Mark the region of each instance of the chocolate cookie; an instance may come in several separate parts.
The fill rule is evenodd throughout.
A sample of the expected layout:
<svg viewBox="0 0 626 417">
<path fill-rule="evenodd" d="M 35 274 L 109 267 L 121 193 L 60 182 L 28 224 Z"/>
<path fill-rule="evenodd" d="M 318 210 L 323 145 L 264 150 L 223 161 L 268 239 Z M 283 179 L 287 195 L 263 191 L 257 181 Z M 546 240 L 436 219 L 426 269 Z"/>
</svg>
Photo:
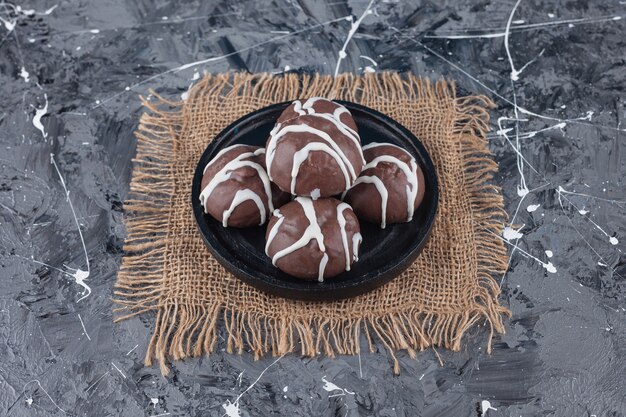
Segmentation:
<svg viewBox="0 0 626 417">
<path fill-rule="evenodd" d="M 374 223 L 380 223 L 381 228 L 385 228 L 387 224 L 411 221 L 414 213 L 424 198 L 425 184 L 423 172 L 411 154 L 398 146 L 386 143 L 372 143 L 363 147 L 364 155 L 367 162 L 361 174 L 350 190 L 345 193 L 343 199 L 352 206 L 359 219 Z"/>
<path fill-rule="evenodd" d="M 222 222 L 223 226 L 244 227 L 264 224 L 273 210 L 288 201 L 291 197 L 272 185 L 264 167 L 264 148 L 245 145 L 234 145 L 222 150 L 206 165 L 201 183 L 201 189 L 200 200 L 205 212 L 209 214 L 217 220 Z"/>
<path fill-rule="evenodd" d="M 350 188 L 360 173 L 365 162 L 355 122 L 346 108 L 334 102 L 320 98 L 311 98 L 305 102 L 295 101 L 281 115 L 267 142 L 266 161 L 269 177 L 283 191 L 302 196 L 309 196 L 314 199 L 321 197 L 328 197 L 339 194 Z"/>
<path fill-rule="evenodd" d="M 317 280 L 321 282 L 342 272 L 349 270 L 352 263 L 357 261 L 360 244 L 362 240 L 358 219 L 349 205 L 333 198 L 323 198 L 315 200 L 305 197 L 297 197 L 295 200 L 274 211 L 267 228 L 265 253 L 272 259 L 272 263 L 283 271 L 293 276 L 308 280 Z"/>
</svg>

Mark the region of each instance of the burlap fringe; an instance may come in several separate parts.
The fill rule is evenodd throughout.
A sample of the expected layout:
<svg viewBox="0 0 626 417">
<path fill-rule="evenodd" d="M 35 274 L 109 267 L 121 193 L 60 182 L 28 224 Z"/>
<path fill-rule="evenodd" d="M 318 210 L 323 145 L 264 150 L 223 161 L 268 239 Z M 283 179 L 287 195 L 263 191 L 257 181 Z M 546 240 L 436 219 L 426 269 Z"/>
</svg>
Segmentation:
<svg viewBox="0 0 626 417">
<path fill-rule="evenodd" d="M 173 145 L 184 122 L 183 102 L 172 102 L 156 95 L 156 103 L 142 99 L 149 112 L 143 115 L 137 134 L 137 163 L 131 184 L 131 198 L 126 202 L 128 238 L 125 247 L 126 254 L 117 281 L 114 301 L 123 307 L 114 310 L 120 314 L 114 321 L 119 321 L 150 310 L 157 310 L 155 329 L 146 353 L 145 364 L 150 367 L 156 359 L 164 375 L 168 375 L 167 358 L 180 359 L 212 353 L 218 341 L 218 323 L 226 329 L 226 349 L 229 353 L 250 351 L 256 359 L 270 352 L 275 356 L 298 350 L 301 355 L 311 357 L 322 353 L 331 357 L 340 354 L 357 355 L 361 350 L 361 339 L 365 339 L 370 352 L 376 351 L 375 341 L 379 340 L 391 354 L 394 372 L 401 370 L 395 352 L 403 349 L 414 359 L 417 351 L 436 346 L 459 351 L 464 333 L 478 322 L 485 322 L 491 328 L 486 351 L 491 352 L 491 340 L 494 332 L 504 333 L 502 315 L 511 313 L 496 302 L 501 290 L 493 275 L 505 273 L 507 265 L 506 247 L 493 234 L 499 235 L 507 216 L 503 209 L 502 193 L 490 181 L 497 169 L 486 143 L 489 118 L 487 109 L 494 104 L 484 96 L 456 98 L 455 87 L 442 80 L 434 83 L 412 75 L 381 73 L 361 77 L 345 73 L 338 77 L 299 75 L 292 74 L 277 77 L 266 74 L 230 74 L 208 75 L 191 90 L 188 100 L 193 101 L 196 95 L 250 96 L 266 104 L 290 100 L 295 89 L 300 97 L 323 95 L 357 102 L 366 96 L 371 100 L 409 100 L 427 103 L 431 100 L 449 100 L 458 116 L 454 131 L 464 158 L 466 184 L 470 193 L 471 207 L 474 213 L 478 268 L 473 308 L 463 314 L 452 312 L 425 313 L 416 309 L 362 317 L 341 319 L 272 317 L 256 313 L 238 311 L 222 302 L 200 305 L 163 299 L 164 254 L 168 243 L 167 218 L 173 186 L 172 178 Z"/>
</svg>

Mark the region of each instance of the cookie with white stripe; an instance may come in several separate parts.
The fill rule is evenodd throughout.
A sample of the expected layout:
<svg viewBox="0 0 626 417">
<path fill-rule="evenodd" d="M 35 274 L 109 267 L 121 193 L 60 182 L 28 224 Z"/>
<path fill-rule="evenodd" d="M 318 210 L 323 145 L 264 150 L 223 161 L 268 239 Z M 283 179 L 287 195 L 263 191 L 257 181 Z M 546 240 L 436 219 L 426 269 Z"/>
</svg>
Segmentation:
<svg viewBox="0 0 626 417">
<path fill-rule="evenodd" d="M 277 121 L 277 122 L 282 124 L 300 116 L 308 114 L 330 114 L 338 118 L 341 122 L 354 131 L 357 132 L 357 126 L 348 109 L 336 102 L 320 97 L 315 97 L 304 100 L 297 100 L 292 103 L 282 112 Z"/>
<path fill-rule="evenodd" d="M 275 208 L 290 200 L 290 196 L 284 193 L 271 183 L 264 166 L 264 149 L 259 147 L 244 145 L 234 145 L 223 149 L 205 166 L 201 186 L 200 200 L 205 212 L 222 223 L 223 227 L 245 227 L 264 224 Z"/>
<path fill-rule="evenodd" d="M 351 265 L 358 260 L 359 249 L 362 240 L 359 222 L 351 207 L 347 204 L 333 198 L 322 198 L 315 200 L 305 197 L 297 197 L 295 200 L 274 211 L 267 228 L 265 253 L 272 259 L 272 263 L 287 274 L 307 280 L 322 280 L 335 276 L 344 271 L 350 270 Z"/>
<path fill-rule="evenodd" d="M 407 151 L 395 145 L 386 143 L 372 143 L 363 147 L 366 163 L 361 174 L 350 190 L 345 193 L 343 199 L 352 206 L 359 219 L 369 222 L 380 224 L 383 229 L 389 224 L 411 221 L 414 213 L 423 200 L 425 192 L 425 183 L 423 171 L 413 156 Z"/>
<path fill-rule="evenodd" d="M 360 173 L 365 162 L 356 125 L 349 111 L 339 104 L 320 98 L 312 98 L 305 101 L 295 101 L 281 115 L 266 144 L 266 161 L 269 177 L 281 190 L 296 195 L 317 198 L 337 195 L 350 188 Z"/>
</svg>

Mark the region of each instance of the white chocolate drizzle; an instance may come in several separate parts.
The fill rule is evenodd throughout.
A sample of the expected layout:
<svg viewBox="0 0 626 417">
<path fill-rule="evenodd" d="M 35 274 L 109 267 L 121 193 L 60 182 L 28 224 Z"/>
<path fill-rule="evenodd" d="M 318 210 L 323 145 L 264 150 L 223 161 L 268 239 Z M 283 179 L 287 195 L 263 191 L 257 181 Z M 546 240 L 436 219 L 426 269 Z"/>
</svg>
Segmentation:
<svg viewBox="0 0 626 417">
<path fill-rule="evenodd" d="M 283 222 L 284 220 L 284 216 L 280 213 L 279 209 L 275 209 L 273 213 L 273 216 L 278 217 L 278 221 L 273 225 L 269 232 L 268 237 L 265 248 L 265 253 L 268 254 L 269 252 L 269 247 L 271 243 L 277 234 L 280 226 Z"/>
<path fill-rule="evenodd" d="M 337 206 L 337 219 L 340 229 L 341 238 L 344 251 L 346 264 L 345 268 L 346 272 L 350 270 L 351 261 L 346 230 L 346 219 L 343 213 L 347 209 L 352 209 L 347 203 L 342 203 Z"/>
<path fill-rule="evenodd" d="M 314 103 L 320 100 L 326 100 L 319 97 L 314 97 L 308 99 L 303 105 L 300 100 L 293 101 L 294 111 L 301 115 L 309 115 L 322 118 L 329 121 L 334 124 L 337 129 L 353 141 L 359 151 L 359 155 L 362 161 L 362 165 L 366 163 L 362 152 L 359 134 L 340 119 L 342 114 L 346 113 L 351 117 L 350 111 L 345 107 L 335 103 L 338 106 L 333 113 L 317 113 L 313 107 Z"/>
<path fill-rule="evenodd" d="M 324 237 L 322 233 L 321 228 L 318 222 L 312 200 L 302 197 L 298 197 L 294 200 L 302 206 L 304 213 L 310 223 L 305 230 L 301 238 L 299 239 L 291 245 L 277 252 L 272 258 L 273 265 L 276 266 L 277 261 L 281 258 L 296 251 L 297 250 L 306 246 L 311 240 L 315 239 L 321 252 L 325 255 Z M 268 248 L 272 241 L 269 238 L 267 246 Z M 320 265 L 320 271 L 324 271 L 320 263 Z M 276 235 L 272 236 L 272 240 Z"/>
<path fill-rule="evenodd" d="M 318 279 L 319 283 L 324 281 L 324 274 L 327 263 L 329 258 L 327 253 L 323 253 L 323 256 L 321 260 L 319 266 Z"/>
<path fill-rule="evenodd" d="M 228 221 L 233 211 L 242 203 L 246 201 L 251 200 L 256 204 L 259 210 L 260 217 L 260 221 L 259 225 L 263 225 L 266 220 L 266 210 L 264 204 L 258 194 L 253 191 L 249 189 L 241 189 L 243 190 L 238 190 L 233 199 L 229 208 L 223 212 L 222 223 L 224 228 L 228 226 Z"/>
<path fill-rule="evenodd" d="M 302 163 L 306 161 L 311 151 L 320 151 L 325 152 L 329 155 L 334 158 L 341 170 L 346 180 L 346 188 L 350 188 L 350 178 L 340 157 L 337 153 L 332 150 L 329 146 L 324 143 L 316 142 L 310 142 L 301 149 L 294 153 L 293 158 L 293 162 L 291 176 L 291 194 L 296 194 L 297 177 Z"/>
<path fill-rule="evenodd" d="M 415 209 L 415 201 L 420 185 L 418 180 L 417 171 L 418 167 L 414 158 L 404 149 L 395 145 L 387 143 L 375 143 L 375 142 L 364 146 L 363 149 L 365 150 L 377 147 L 386 146 L 394 147 L 407 154 L 410 158 L 410 166 L 406 163 L 398 158 L 391 155 L 380 155 L 375 158 L 364 166 L 363 173 L 368 169 L 377 167 L 378 164 L 382 162 L 391 163 L 397 166 L 404 174 L 407 180 L 406 191 L 407 217 L 407 222 L 412 220 Z M 383 206 L 381 215 L 382 217 L 381 228 L 385 229 L 386 223 L 386 208 L 388 195 L 388 191 L 384 184 L 376 177 L 371 176 L 368 178 L 377 178 L 378 182 L 368 180 L 358 181 L 368 176 L 363 176 L 356 180 L 353 186 L 362 182 L 373 183 L 381 196 Z"/>
<path fill-rule="evenodd" d="M 272 180 L 271 167 L 275 156 L 276 148 L 281 137 L 288 133 L 308 133 L 316 136 L 321 140 L 311 143 L 294 153 L 291 176 L 291 193 L 295 194 L 298 173 L 301 165 L 308 157 L 311 151 L 319 151 L 327 153 L 336 161 L 341 170 L 345 180 L 347 189 L 357 177 L 354 167 L 343 151 L 332 137 L 323 131 L 304 124 L 283 126 L 279 122 L 270 133 L 270 139 L 267 146 L 266 161 L 267 170 Z M 293 108 L 298 115 L 309 115 L 325 119 L 330 122 L 345 136 L 353 142 L 361 160 L 361 165 L 365 163 L 358 133 L 341 121 L 340 116 L 345 113 L 350 114 L 349 110 L 340 105 L 333 113 L 316 113 L 313 104 L 322 98 L 314 97 L 309 99 L 303 104 L 298 100 L 294 101 Z"/>
<path fill-rule="evenodd" d="M 350 176 L 354 179 L 356 178 L 356 174 L 354 168 L 343 151 L 331 137 L 327 133 L 323 131 L 304 124 L 298 125 L 290 125 L 283 127 L 278 123 L 275 128 L 270 134 L 270 140 L 267 146 L 266 163 L 268 172 L 270 172 L 274 158 L 277 144 L 280 138 L 289 133 L 309 133 L 318 136 L 320 139 L 328 144 L 336 155 L 330 155 L 334 158 L 340 157 L 344 167 L 343 172 L 349 171 Z M 347 176 L 346 175 L 346 181 L 349 185 L 351 177 Z"/>
<path fill-rule="evenodd" d="M 384 229 L 386 228 L 386 213 L 388 197 L 388 191 L 381 179 L 375 176 L 360 176 L 354 183 L 353 187 L 361 183 L 373 184 L 376 188 L 381 198 L 381 228 Z"/>
<path fill-rule="evenodd" d="M 318 269 L 318 281 L 323 283 L 324 277 L 324 273 L 329 259 L 324 242 L 324 237 L 315 210 L 313 200 L 305 197 L 296 197 L 295 201 L 300 204 L 309 223 L 302 236 L 295 242 L 289 246 L 275 253 L 272 260 L 274 267 L 280 259 L 308 245 L 311 240 L 315 239 L 319 249 L 322 253 L 322 257 Z M 337 219 L 340 229 L 343 247 L 346 257 L 346 271 L 350 270 L 351 261 L 346 230 L 346 220 L 343 213 L 347 209 L 352 209 L 347 203 L 342 203 L 337 206 Z M 284 220 L 283 214 L 278 209 L 272 214 L 279 219 L 272 227 L 269 232 L 265 248 L 265 252 L 269 257 L 269 249 L 271 244 L 277 235 Z M 353 260 L 358 260 L 358 246 L 362 240 L 360 233 L 356 233 L 352 239 Z"/>
<path fill-rule="evenodd" d="M 209 182 L 202 191 L 199 198 L 205 213 L 208 213 L 207 206 L 207 201 L 215 189 L 221 184 L 231 178 L 232 172 L 240 168 L 249 167 L 256 170 L 259 178 L 262 182 L 267 199 L 266 202 L 270 212 L 274 211 L 272 199 L 271 183 L 268 175 L 264 168 L 259 164 L 247 159 L 265 153 L 265 150 L 261 148 L 251 152 L 245 152 L 230 161 L 219 171 L 215 175 Z M 259 209 L 260 221 L 260 225 L 264 224 L 267 217 L 265 206 L 260 195 L 249 189 L 237 190 L 229 208 L 223 212 L 222 219 L 222 223 L 224 227 L 228 227 L 228 221 L 236 208 L 245 201 L 253 200 Z M 233 145 L 220 151 L 205 167 L 203 173 L 219 158 L 231 149 L 246 145 Z"/>
<path fill-rule="evenodd" d="M 207 163 L 203 171 L 203 174 L 206 173 L 206 170 L 223 155 L 231 150 L 240 147 L 245 146 L 247 145 L 241 144 L 237 144 L 225 148 L 219 151 L 217 155 Z"/>
<path fill-rule="evenodd" d="M 352 240 L 353 258 L 353 262 L 357 262 L 359 258 L 358 256 L 360 245 L 362 242 L 362 235 L 359 233 L 355 233 L 353 236 Z"/>
</svg>

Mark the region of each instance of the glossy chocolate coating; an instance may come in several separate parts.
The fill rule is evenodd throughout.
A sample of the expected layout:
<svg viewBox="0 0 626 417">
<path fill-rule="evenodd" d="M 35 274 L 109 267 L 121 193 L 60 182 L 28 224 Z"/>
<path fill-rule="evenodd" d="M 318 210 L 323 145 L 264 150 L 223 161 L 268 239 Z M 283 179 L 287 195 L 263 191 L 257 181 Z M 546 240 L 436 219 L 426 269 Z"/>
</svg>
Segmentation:
<svg viewBox="0 0 626 417">
<path fill-rule="evenodd" d="M 358 252 L 361 241 L 359 221 L 349 205 L 333 198 L 322 198 L 315 200 L 304 197 L 299 197 L 275 211 L 269 222 L 266 234 L 266 253 L 278 268 L 292 276 L 308 280 L 320 280 L 332 277 L 350 268 L 351 264 L 358 260 Z"/>
<path fill-rule="evenodd" d="M 355 185 L 345 194 L 344 200 L 351 205 L 360 220 L 379 224 L 384 228 L 386 224 L 406 222 L 411 220 L 414 212 L 422 202 L 425 192 L 425 182 L 423 173 L 417 162 L 406 150 L 390 144 L 371 144 L 364 147 L 364 155 L 367 163 Z M 385 193 L 387 201 L 384 205 Z M 411 200 L 411 193 L 415 194 Z M 412 188 L 417 184 L 417 189 Z"/>
<path fill-rule="evenodd" d="M 279 118 L 276 126 L 268 139 L 266 159 L 269 177 L 283 191 L 302 196 L 309 196 L 313 198 L 328 197 L 339 194 L 349 188 L 361 172 L 364 162 L 356 125 L 349 112 L 345 107 L 324 99 L 314 98 L 304 102 L 296 101 L 287 108 Z"/>
<path fill-rule="evenodd" d="M 290 196 L 279 190 L 270 182 L 264 167 L 264 150 L 259 147 L 244 145 L 235 145 L 225 149 L 207 164 L 201 183 L 201 202 L 206 212 L 226 226 L 237 227 L 246 227 L 263 224 L 271 214 L 272 210 L 290 200 Z M 212 186 L 212 191 L 208 192 L 208 185 Z"/>
</svg>

